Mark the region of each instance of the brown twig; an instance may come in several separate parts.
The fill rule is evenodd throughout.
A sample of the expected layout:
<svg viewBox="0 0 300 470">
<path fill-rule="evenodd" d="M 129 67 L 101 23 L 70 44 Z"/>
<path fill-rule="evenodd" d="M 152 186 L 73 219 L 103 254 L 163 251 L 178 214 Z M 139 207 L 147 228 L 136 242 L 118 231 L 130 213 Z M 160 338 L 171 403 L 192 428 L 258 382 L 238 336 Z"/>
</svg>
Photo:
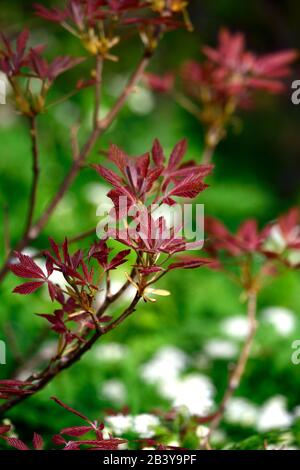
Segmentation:
<svg viewBox="0 0 300 470">
<path fill-rule="evenodd" d="M 93 121 L 95 129 L 98 126 L 100 109 L 101 103 L 101 91 L 102 87 L 103 69 L 103 59 L 101 56 L 97 56 L 96 61 L 96 67 L 95 74 L 96 78 L 95 93 L 95 99 L 94 116 Z"/>
<path fill-rule="evenodd" d="M 117 116 L 124 105 L 128 97 L 134 89 L 137 84 L 142 76 L 152 56 L 152 52 L 146 51 L 138 65 L 136 69 L 129 80 L 127 85 L 124 89 L 120 96 L 113 107 L 108 113 L 106 117 L 102 119 L 99 123 L 101 129 L 105 130 L 110 127 L 112 123 Z"/>
<path fill-rule="evenodd" d="M 38 183 L 40 171 L 39 164 L 39 156 L 37 140 L 37 134 L 36 117 L 34 116 L 29 119 L 30 125 L 30 133 L 32 145 L 32 170 L 33 178 L 30 196 L 29 201 L 28 213 L 24 233 L 23 238 L 27 240 L 32 225 L 35 208 L 36 204 L 37 196 Z"/>
<path fill-rule="evenodd" d="M 213 417 L 210 424 L 209 432 L 202 445 L 207 449 L 210 447 L 209 440 L 212 434 L 218 427 L 223 418 L 227 405 L 240 385 L 242 377 L 245 371 L 250 354 L 257 327 L 256 313 L 257 307 L 257 293 L 253 291 L 248 294 L 248 314 L 249 330 L 244 344 L 237 362 L 230 376 L 228 384 L 219 407 Z"/>
<path fill-rule="evenodd" d="M 206 145 L 202 154 L 202 164 L 206 165 L 207 164 L 211 164 L 215 149 L 215 147 L 214 146 Z"/>
</svg>

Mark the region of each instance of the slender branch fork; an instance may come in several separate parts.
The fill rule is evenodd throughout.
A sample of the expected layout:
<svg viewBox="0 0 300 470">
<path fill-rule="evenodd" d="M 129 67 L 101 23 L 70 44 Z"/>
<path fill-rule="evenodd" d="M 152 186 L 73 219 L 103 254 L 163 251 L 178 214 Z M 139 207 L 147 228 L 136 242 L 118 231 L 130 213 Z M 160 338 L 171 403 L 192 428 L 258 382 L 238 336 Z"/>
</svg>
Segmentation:
<svg viewBox="0 0 300 470">
<path fill-rule="evenodd" d="M 228 384 L 218 409 L 212 418 L 210 425 L 208 434 L 202 444 L 203 448 L 210 449 L 209 440 L 212 434 L 218 427 L 223 418 L 225 412 L 228 404 L 236 391 L 239 387 L 247 365 L 257 328 L 256 312 L 257 310 L 257 292 L 250 292 L 248 295 L 248 317 L 249 327 L 247 336 L 236 365 L 235 366 L 229 378 Z"/>
<path fill-rule="evenodd" d="M 103 119 L 99 119 L 99 112 L 101 101 L 101 91 L 103 66 L 102 59 L 96 58 L 96 65 L 95 105 L 93 130 L 78 155 L 73 158 L 73 162 L 70 169 L 58 190 L 41 216 L 35 224 L 33 224 L 34 207 L 30 209 L 25 231 L 23 236 L 16 245 L 15 250 L 20 251 L 24 249 L 29 241 L 35 240 L 44 228 L 55 209 L 73 182 L 99 138 L 111 125 L 122 109 L 127 99 L 139 81 L 149 63 L 154 51 L 146 50 L 124 89 L 112 108 Z M 33 141 L 32 149 L 34 162 L 33 169 L 34 179 L 30 202 L 34 201 L 33 207 L 35 205 L 37 185 L 39 173 L 38 164 L 38 153 L 36 137 L 36 125 L 35 120 L 31 122 L 31 134 Z M 5 278 L 9 270 L 12 253 L 10 253 L 0 271 L 0 282 Z"/>
</svg>

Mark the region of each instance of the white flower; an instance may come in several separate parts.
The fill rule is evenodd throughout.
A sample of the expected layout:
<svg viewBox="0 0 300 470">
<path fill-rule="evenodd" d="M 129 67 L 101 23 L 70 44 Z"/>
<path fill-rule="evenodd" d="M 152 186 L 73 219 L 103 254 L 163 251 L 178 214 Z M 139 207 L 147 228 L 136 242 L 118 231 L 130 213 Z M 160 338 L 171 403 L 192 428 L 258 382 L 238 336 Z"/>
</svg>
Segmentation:
<svg viewBox="0 0 300 470">
<path fill-rule="evenodd" d="M 294 313 L 290 310 L 286 308 L 280 307 L 270 307 L 263 310 L 262 315 L 263 320 L 271 324 L 281 336 L 288 336 L 295 330 L 296 321 Z"/>
<path fill-rule="evenodd" d="M 293 421 L 293 416 L 287 411 L 286 402 L 286 398 L 282 396 L 275 396 L 268 400 L 262 407 L 260 411 L 257 423 L 257 429 L 262 432 L 267 431 L 273 429 L 285 428 L 290 426 Z"/>
<path fill-rule="evenodd" d="M 153 437 L 156 433 L 156 429 L 159 425 L 160 423 L 159 418 L 155 416 L 150 414 L 141 414 L 134 417 L 133 418 L 133 424 L 132 429 L 139 437 L 144 438 L 149 438 Z"/>
<path fill-rule="evenodd" d="M 97 345 L 97 346 L 94 351 L 96 358 L 104 362 L 116 362 L 120 361 L 125 358 L 128 354 L 128 348 L 125 346 L 121 344 L 117 343 L 111 343 L 105 343 Z"/>
<path fill-rule="evenodd" d="M 202 416 L 207 414 L 211 410 L 213 403 L 214 388 L 210 380 L 206 376 L 198 374 L 191 374 L 181 379 L 174 379 L 172 382 L 161 384 L 160 389 L 161 394 L 171 400 L 174 407 L 185 408 L 192 415 L 197 415 Z"/>
<path fill-rule="evenodd" d="M 109 416 L 105 418 L 106 423 L 113 433 L 114 434 L 120 436 L 130 431 L 135 433 L 141 438 L 150 438 L 154 436 L 156 432 L 156 428 L 158 427 L 160 423 L 158 417 L 150 414 L 141 414 L 136 416 L 117 414 L 119 415 Z"/>
<path fill-rule="evenodd" d="M 118 415 L 108 416 L 104 419 L 107 425 L 111 430 L 114 435 L 120 436 L 131 430 L 133 425 L 133 417 L 130 415 L 116 414 Z"/>
<path fill-rule="evenodd" d="M 238 397 L 239 398 L 232 398 L 228 404 L 225 413 L 225 418 L 227 422 L 235 424 L 239 424 L 242 426 L 255 426 L 260 412 L 259 407 L 252 403 L 247 399 Z"/>
<path fill-rule="evenodd" d="M 145 381 L 152 384 L 159 383 L 165 383 L 168 381 L 176 379 L 186 366 L 187 362 L 187 357 L 184 352 L 177 348 L 172 346 L 166 346 L 161 348 L 151 360 L 143 366 L 141 374 Z"/>
<path fill-rule="evenodd" d="M 237 345 L 227 340 L 217 339 L 212 339 L 205 344 L 204 349 L 205 353 L 211 358 L 216 359 L 220 358 L 223 359 L 231 359 L 237 356 L 238 350 Z"/>
<path fill-rule="evenodd" d="M 237 315 L 228 318 L 223 321 L 221 327 L 223 332 L 229 336 L 240 340 L 245 339 L 247 335 L 249 330 L 249 326 L 248 321 L 246 317 L 241 315 Z"/>
<path fill-rule="evenodd" d="M 103 385 L 100 392 L 103 397 L 117 404 L 122 404 L 125 402 L 126 398 L 126 387 L 121 381 L 114 379 L 106 381 Z"/>
</svg>

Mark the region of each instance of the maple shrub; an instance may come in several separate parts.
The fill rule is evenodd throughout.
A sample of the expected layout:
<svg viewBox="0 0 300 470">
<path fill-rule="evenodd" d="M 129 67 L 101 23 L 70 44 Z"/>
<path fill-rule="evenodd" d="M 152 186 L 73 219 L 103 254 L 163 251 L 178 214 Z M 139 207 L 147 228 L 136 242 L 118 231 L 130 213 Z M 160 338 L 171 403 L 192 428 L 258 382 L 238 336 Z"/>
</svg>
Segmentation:
<svg viewBox="0 0 300 470">
<path fill-rule="evenodd" d="M 10 87 L 10 98 L 16 111 L 28 125 L 32 158 L 32 182 L 22 236 L 8 252 L 0 271 L 1 283 L 9 274 L 22 279 L 15 287 L 12 295 L 29 295 L 40 289 L 48 291 L 50 311 L 38 314 L 40 318 L 57 337 L 56 349 L 50 359 L 33 369 L 26 379 L 21 379 L 15 374 L 10 378 L 0 381 L 0 414 L 4 417 L 20 403 L 41 391 L 62 372 L 76 363 L 105 335 L 118 328 L 138 310 L 140 302 L 153 302 L 171 293 L 159 287 L 159 281 L 173 271 L 191 269 L 205 268 L 214 272 L 221 271 L 240 288 L 241 298 L 247 305 L 249 327 L 237 361 L 232 370 L 220 404 L 211 415 L 182 417 L 179 410 L 173 409 L 166 415 L 156 412 L 171 427 L 181 426 L 179 447 L 184 447 L 184 437 L 204 425 L 205 433 L 197 437 L 199 448 L 211 449 L 211 435 L 219 426 L 228 404 L 239 386 L 248 361 L 257 327 L 257 299 L 265 284 L 287 269 L 300 269 L 300 210 L 294 207 L 260 229 L 255 219 L 243 221 L 236 233 L 232 233 L 222 222 L 209 215 L 204 218 L 204 236 L 199 240 L 191 240 L 182 231 L 182 221 L 168 217 L 173 209 L 201 202 L 201 194 L 206 191 L 214 169 L 216 147 L 224 139 L 242 109 L 250 111 L 258 93 L 278 94 L 285 90 L 284 78 L 289 76 L 298 53 L 292 49 L 265 55 L 258 55 L 247 50 L 244 35 L 221 29 L 217 47 L 203 46 L 203 61 L 186 60 L 176 74 L 167 70 L 162 77 L 146 70 L 163 37 L 172 30 L 181 28 L 192 34 L 192 23 L 188 14 L 188 0 L 68 0 L 64 6 L 48 8 L 42 5 L 35 5 L 35 15 L 65 30 L 82 45 L 82 57 L 60 56 L 50 61 L 45 58 L 45 44 L 32 45 L 28 28 L 16 35 L 1 33 L 0 69 L 5 75 Z M 110 186 L 107 196 L 110 201 L 106 222 L 88 231 L 71 238 L 66 225 L 64 242 L 55 241 L 49 233 L 49 245 L 36 256 L 28 256 L 25 249 L 40 238 L 57 207 L 80 172 L 89 162 L 89 155 L 117 118 L 122 119 L 122 110 L 127 100 L 141 82 L 156 93 L 168 96 L 193 115 L 204 130 L 205 140 L 201 158 L 186 160 L 187 140 L 176 141 L 169 156 L 154 134 L 152 148 L 142 148 L 140 157 L 131 156 L 112 142 L 107 150 L 99 147 L 99 163 L 89 165 L 100 180 Z M 58 106 L 73 95 L 92 92 L 94 97 L 90 132 L 82 143 L 77 124 L 70 129 L 72 162 L 55 194 L 43 207 L 41 214 L 37 217 L 37 197 L 42 169 L 40 160 L 39 119 L 53 106 Z M 108 433 L 104 426 L 54 398 L 55 402 L 81 420 L 80 425 L 62 429 L 52 440 L 54 446 L 66 450 L 117 450 L 125 446 L 140 448 L 148 446 L 158 449 L 172 449 L 159 434 L 150 439 L 139 438 L 132 442 Z M 105 115 L 102 111 L 102 93 L 106 83 L 103 69 L 108 61 L 120 61 L 117 46 L 133 36 L 142 44 L 143 54 L 116 100 Z M 83 74 L 67 95 L 53 101 L 51 92 L 58 77 L 84 65 Z M 0 428 L 0 441 L 17 450 L 31 450 L 17 435 L 11 423 L 4 421 Z M 112 289 L 111 280 L 113 272 L 126 264 L 127 271 L 117 291 Z M 33 439 L 33 448 L 40 451 L 46 447 L 43 438 L 35 432 Z M 120 300 L 128 291 L 131 297 L 123 311 L 119 312 Z M 73 249 L 74 242 L 83 244 L 81 250 Z M 64 284 L 56 282 L 56 275 L 63 277 Z"/>
</svg>

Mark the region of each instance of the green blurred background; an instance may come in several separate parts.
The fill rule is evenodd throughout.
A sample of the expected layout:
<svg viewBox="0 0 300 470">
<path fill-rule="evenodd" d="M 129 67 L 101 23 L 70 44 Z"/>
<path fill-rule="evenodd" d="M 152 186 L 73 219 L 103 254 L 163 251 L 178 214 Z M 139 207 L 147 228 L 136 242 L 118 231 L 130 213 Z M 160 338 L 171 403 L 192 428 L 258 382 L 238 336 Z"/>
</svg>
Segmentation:
<svg viewBox="0 0 300 470">
<path fill-rule="evenodd" d="M 158 407 L 168 410 L 171 403 L 156 386 L 143 379 L 143 367 L 161 348 L 173 346 L 173 356 L 182 352 L 185 356 L 182 375 L 208 376 L 214 386 L 213 401 L 218 404 L 225 386 L 230 361 L 234 359 L 242 338 L 224 327 L 224 321 L 245 316 L 245 305 L 241 303 L 239 290 L 221 274 L 202 270 L 171 273 L 161 286 L 173 292 L 171 297 L 160 300 L 155 304 L 141 304 L 136 314 L 102 341 L 108 345 L 106 353 L 98 346 L 70 370 L 63 373 L 43 391 L 11 412 L 10 416 L 22 436 L 29 437 L 34 429 L 48 435 L 71 423 L 73 419 L 50 402 L 49 397 L 54 395 L 92 417 L 101 417 L 107 408 L 120 409 L 126 404 L 134 414 L 148 412 Z M 220 217 L 234 230 L 244 218 L 255 217 L 262 223 L 271 220 L 289 207 L 300 203 L 300 108 L 291 104 L 289 89 L 285 95 L 278 97 L 263 97 L 254 109 L 242 115 L 239 132 L 231 132 L 218 149 L 215 157 L 216 169 L 210 181 L 211 186 L 199 199 L 205 206 L 206 213 Z M 278 398 L 287 417 L 295 417 L 299 404 L 300 368 L 291 363 L 291 343 L 300 337 L 300 275 L 286 273 L 264 289 L 259 301 L 260 325 L 252 358 L 237 396 L 250 399 L 249 407 L 261 414 L 268 400 Z M 191 2 L 191 14 L 195 29 L 193 35 L 181 30 L 167 34 L 149 70 L 160 73 L 168 69 L 176 71 L 185 58 L 198 58 L 201 44 L 215 44 L 218 30 L 222 26 L 245 32 L 249 48 L 261 53 L 284 48 L 300 48 L 299 26 L 300 4 L 295 0 L 282 2 L 255 0 L 246 3 L 232 0 L 196 0 Z M 181 137 L 187 137 L 189 142 L 188 156 L 200 159 L 203 137 L 199 123 L 167 97 L 153 95 L 141 87 L 97 147 L 106 149 L 109 142 L 117 143 L 129 153 L 140 154 L 149 149 L 155 137 L 159 138 L 167 152 Z M 86 90 L 39 119 L 42 172 L 39 193 L 38 214 L 43 209 L 70 165 L 69 128 L 76 120 L 80 120 L 82 138 L 89 128 L 92 112 L 92 93 Z M 26 123 L 7 106 L 0 106 L 1 178 L 0 205 L 8 206 L 13 244 L 22 232 L 31 177 L 29 143 Z M 17 365 L 11 351 L 11 342 L 16 341 L 21 358 L 26 359 L 29 350 L 36 347 L 45 327 L 44 321 L 33 314 L 51 312 L 51 307 L 44 293 L 37 293 L 28 298 L 10 294 L 17 280 L 9 275 L 1 288 L 0 317 L 0 338 L 7 342 L 7 365 L 0 365 L 0 378 L 8 378 Z M 41 236 L 32 248 L 45 248 L 48 235 L 58 240 L 75 235 L 97 224 L 96 209 L 103 191 L 96 174 L 88 167 L 82 171 Z M 0 29 L 13 33 L 29 24 L 35 43 L 47 42 L 49 57 L 59 54 L 82 54 L 80 47 L 69 35 L 53 25 L 34 17 L 28 1 L 13 0 L 1 3 Z M 104 75 L 106 83 L 103 108 L 108 110 L 116 92 L 138 59 L 141 47 L 138 40 L 131 40 L 118 50 L 119 63 L 108 63 Z M 218 436 L 227 443 L 240 440 L 253 434 L 257 427 L 257 417 L 244 423 L 229 417 L 223 425 L 224 434 Z M 53 100 L 67 91 L 83 75 L 88 63 L 60 79 L 52 93 Z M 114 344 L 115 360 L 105 359 L 110 343 Z M 111 388 L 119 389 L 113 401 L 110 393 L 104 393 Z M 280 306 L 273 316 L 264 309 Z M 100 161 L 96 151 L 90 157 L 91 162 Z M 295 78 L 299 78 L 300 70 L 295 69 Z M 209 346 L 213 341 L 219 342 L 219 346 Z M 55 3 L 43 1 L 46 6 Z"/>
</svg>

